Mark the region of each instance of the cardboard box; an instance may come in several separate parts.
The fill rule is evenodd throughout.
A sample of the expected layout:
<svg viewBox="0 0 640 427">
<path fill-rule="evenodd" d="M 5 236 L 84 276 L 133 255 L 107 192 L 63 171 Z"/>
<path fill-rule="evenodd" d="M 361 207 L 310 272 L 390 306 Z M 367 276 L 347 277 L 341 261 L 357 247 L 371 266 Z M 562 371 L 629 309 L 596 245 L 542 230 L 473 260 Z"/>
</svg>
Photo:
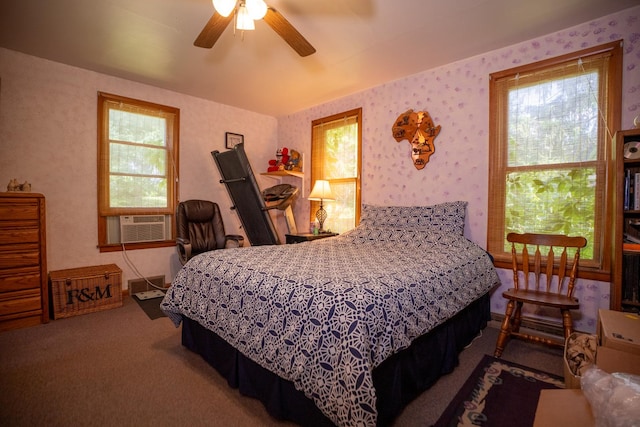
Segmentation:
<svg viewBox="0 0 640 427">
<path fill-rule="evenodd" d="M 595 422 L 591 407 L 588 401 L 584 396 L 581 390 L 577 389 L 547 389 L 541 391 L 535 416 L 533 427 L 540 427 L 558 426 L 567 427 L 588 427 L 595 426 Z"/>
<path fill-rule="evenodd" d="M 597 338 L 593 335 L 580 333 L 578 332 L 574 332 L 565 340 L 565 344 L 563 354 L 563 367 L 565 383 L 565 387 L 568 389 L 581 389 L 581 377 L 572 371 L 569 364 L 567 354 L 568 346 L 569 342 L 575 340 L 577 336 L 582 335 L 586 336 L 591 337 L 591 340 L 595 340 Z M 595 357 L 593 361 L 594 364 L 596 362 Z"/>
<path fill-rule="evenodd" d="M 599 309 L 598 315 L 597 332 L 597 337 L 599 346 L 606 347 L 638 355 L 640 355 L 640 318 L 637 314 L 609 310 Z"/>
<path fill-rule="evenodd" d="M 54 271 L 49 272 L 49 279 L 50 285 L 49 290 L 50 296 L 51 314 L 54 319 L 62 318 L 109 309 L 122 306 L 122 270 L 115 264 L 94 266 Z"/>
<path fill-rule="evenodd" d="M 640 355 L 638 355 L 606 347 L 599 346 L 596 355 L 596 363 L 597 367 L 608 373 L 612 373 L 619 372 L 637 375 L 640 375 Z"/>
<path fill-rule="evenodd" d="M 570 368 L 567 360 L 566 353 L 566 344 L 565 346 L 565 351 L 563 359 L 563 366 L 565 385 L 566 389 L 581 389 L 581 377 L 573 373 Z"/>
<path fill-rule="evenodd" d="M 636 375 L 640 375 L 640 356 L 632 353 L 598 345 L 596 351 L 594 363 L 599 368 L 608 373 L 622 372 Z M 581 389 L 581 377 L 572 372 L 568 363 L 567 350 L 569 341 L 574 339 L 578 335 L 588 335 L 575 332 L 565 341 L 565 346 L 563 356 L 563 365 L 565 384 L 566 389 Z M 589 335 L 595 338 L 598 336 Z"/>
</svg>

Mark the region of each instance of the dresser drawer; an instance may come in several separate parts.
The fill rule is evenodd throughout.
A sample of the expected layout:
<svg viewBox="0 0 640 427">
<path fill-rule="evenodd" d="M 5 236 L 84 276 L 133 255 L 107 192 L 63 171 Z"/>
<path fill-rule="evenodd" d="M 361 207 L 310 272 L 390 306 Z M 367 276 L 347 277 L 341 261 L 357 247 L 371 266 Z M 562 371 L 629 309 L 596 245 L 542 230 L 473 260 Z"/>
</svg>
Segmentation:
<svg viewBox="0 0 640 427">
<path fill-rule="evenodd" d="M 37 268 L 34 273 L 28 274 L 18 274 L 14 275 L 0 276 L 0 295 L 5 292 L 19 291 L 24 290 L 32 290 L 34 289 L 39 290 L 41 286 L 41 277 Z"/>
<path fill-rule="evenodd" d="M 18 313 L 30 312 L 37 311 L 42 309 L 42 301 L 39 289 L 38 290 L 26 291 L 20 291 L 4 293 L 0 293 L 0 320 L 4 317 L 10 318 L 15 317 L 14 315 Z"/>
<path fill-rule="evenodd" d="M 17 227 L 15 228 L 4 228 L 0 229 L 0 245 L 18 244 L 27 243 L 35 243 L 39 242 L 39 230 L 37 227 L 23 228 Z"/>
<path fill-rule="evenodd" d="M 12 268 L 17 268 L 40 265 L 40 253 L 37 249 L 25 248 L 26 249 L 10 252 L 5 252 L 0 249 L 0 271 Z"/>
<path fill-rule="evenodd" d="M 3 198 L 2 202 L 0 205 L 0 218 L 12 219 L 12 221 L 19 220 L 38 220 L 40 213 L 39 205 L 37 201 L 29 200 L 24 200 L 9 198 Z"/>
</svg>

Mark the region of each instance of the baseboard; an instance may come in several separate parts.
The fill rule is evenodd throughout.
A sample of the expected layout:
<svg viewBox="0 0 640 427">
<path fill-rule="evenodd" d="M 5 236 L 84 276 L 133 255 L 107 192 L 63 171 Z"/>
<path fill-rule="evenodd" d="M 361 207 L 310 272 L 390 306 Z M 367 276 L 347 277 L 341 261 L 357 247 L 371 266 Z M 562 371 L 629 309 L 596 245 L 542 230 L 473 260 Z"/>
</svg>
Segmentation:
<svg viewBox="0 0 640 427">
<path fill-rule="evenodd" d="M 522 319 L 521 328 L 552 336 L 553 337 L 564 339 L 564 331 L 561 325 L 556 324 L 538 319 L 523 317 Z M 492 326 L 497 324 L 497 328 L 499 329 L 504 319 L 504 314 L 491 313 L 491 318 L 492 322 L 496 322 Z"/>
</svg>

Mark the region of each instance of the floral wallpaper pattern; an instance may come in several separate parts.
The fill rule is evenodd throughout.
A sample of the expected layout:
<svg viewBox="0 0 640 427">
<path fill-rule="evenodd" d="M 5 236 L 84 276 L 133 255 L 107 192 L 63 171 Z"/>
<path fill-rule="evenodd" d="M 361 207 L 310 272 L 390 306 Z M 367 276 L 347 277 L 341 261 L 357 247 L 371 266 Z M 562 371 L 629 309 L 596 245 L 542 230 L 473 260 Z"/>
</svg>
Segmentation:
<svg viewBox="0 0 640 427">
<path fill-rule="evenodd" d="M 130 260 L 145 275 L 165 274 L 170 281 L 180 267 L 173 247 L 131 252 L 127 262 L 119 252 L 101 253 L 97 250 L 96 201 L 96 92 L 102 91 L 178 107 L 181 111 L 180 167 L 180 199 L 205 198 L 220 201 L 228 233 L 241 232 L 237 218 L 230 208 L 230 201 L 220 181 L 209 151 L 224 148 L 224 132 L 229 131 L 244 134 L 254 171 L 260 171 L 274 155 L 276 148 L 285 146 L 309 154 L 311 120 L 359 107 L 363 108 L 362 202 L 374 205 L 422 205 L 459 200 L 468 202 L 465 235 L 483 247 L 486 240 L 488 189 L 488 77 L 490 73 L 619 39 L 624 39 L 622 126 L 629 129 L 640 110 L 640 6 L 548 35 L 419 73 L 287 116 L 276 118 L 30 56 L 0 47 L 0 183 L 14 178 L 32 183 L 33 191 L 44 193 L 47 199 L 47 262 L 49 270 L 116 262 L 123 270 L 123 285 L 137 274 L 127 265 Z M 416 170 L 410 159 L 410 144 L 393 140 L 391 127 L 396 117 L 408 109 L 429 112 L 436 126 L 443 127 L 435 142 L 435 151 L 425 169 Z M 597 308 L 609 306 L 609 283 L 580 280 L 576 293 L 581 302 L 581 314 L 576 316 L 576 325 L 579 330 L 594 331 Z M 308 222 L 308 204 L 305 199 L 311 187 L 308 175 L 302 183 L 301 196 L 294 209 L 300 229 Z M 499 288 L 492 297 L 492 312 L 503 313 L 504 307 Z M 259 185 L 264 188 L 278 182 L 258 174 Z M 499 271 L 504 287 L 509 287 L 509 272 Z M 283 218 L 275 218 L 281 235 L 286 229 Z M 296 185 L 301 184 L 299 178 L 283 178 Z"/>
<path fill-rule="evenodd" d="M 362 203 L 382 205 L 422 205 L 458 200 L 468 201 L 465 236 L 484 247 L 486 243 L 488 193 L 488 89 L 490 73 L 557 56 L 585 48 L 622 39 L 624 44 L 623 77 L 622 128 L 633 128 L 633 118 L 640 113 L 640 7 L 635 7 L 578 26 L 407 77 L 291 115 L 278 118 L 279 145 L 294 147 L 306 153 L 310 152 L 310 121 L 359 107 L 363 107 Z M 408 143 L 396 143 L 391 134 L 391 127 L 396 117 L 408 109 L 429 112 L 436 126 L 441 125 L 442 129 L 435 143 L 435 152 L 424 169 L 416 171 L 411 162 Z M 594 332 L 598 308 L 609 308 L 609 284 L 587 280 L 579 280 L 575 293 L 581 302 L 581 312 L 574 316 L 576 329 Z M 504 305 L 500 292 L 512 284 L 509 271 L 500 271 L 502 286 L 492 295 L 492 312 L 504 314 Z M 297 203 L 296 217 L 308 219 L 307 203 Z M 308 175 L 304 187 L 311 188 Z"/>
</svg>

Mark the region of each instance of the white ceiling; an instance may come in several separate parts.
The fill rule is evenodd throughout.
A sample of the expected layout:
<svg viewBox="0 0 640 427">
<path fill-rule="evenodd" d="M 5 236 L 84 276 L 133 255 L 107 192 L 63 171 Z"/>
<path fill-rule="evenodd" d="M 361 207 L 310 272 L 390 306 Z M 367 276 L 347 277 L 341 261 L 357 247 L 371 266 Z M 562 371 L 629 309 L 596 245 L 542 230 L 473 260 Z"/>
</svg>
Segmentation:
<svg viewBox="0 0 640 427">
<path fill-rule="evenodd" d="M 192 43 L 213 13 L 212 0 L 0 0 L 0 46 L 32 55 L 274 116 L 290 114 L 324 102 L 429 69 L 553 32 L 640 4 L 640 0 L 266 0 L 268 5 L 278 10 L 318 50 L 315 54 L 301 59 L 265 22 L 256 22 L 256 31 L 235 34 L 230 24 L 212 49 L 197 48 Z"/>
</svg>

